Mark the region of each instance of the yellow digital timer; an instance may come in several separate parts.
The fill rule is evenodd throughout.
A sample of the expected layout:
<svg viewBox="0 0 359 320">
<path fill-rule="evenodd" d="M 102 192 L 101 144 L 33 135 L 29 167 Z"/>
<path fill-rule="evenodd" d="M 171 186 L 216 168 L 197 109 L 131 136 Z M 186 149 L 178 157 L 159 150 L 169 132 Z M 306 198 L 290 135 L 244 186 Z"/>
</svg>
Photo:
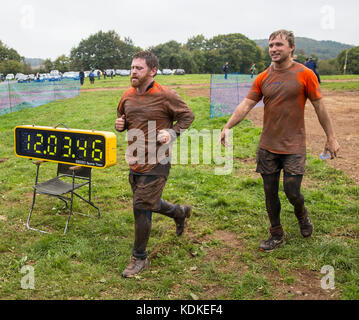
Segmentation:
<svg viewBox="0 0 359 320">
<path fill-rule="evenodd" d="M 50 161 L 96 168 L 104 168 L 112 166 L 116 164 L 116 135 L 112 132 L 89 130 L 74 129 L 51 127 L 28 125 L 18 126 L 14 128 L 14 144 L 15 154 L 20 157 Z"/>
</svg>

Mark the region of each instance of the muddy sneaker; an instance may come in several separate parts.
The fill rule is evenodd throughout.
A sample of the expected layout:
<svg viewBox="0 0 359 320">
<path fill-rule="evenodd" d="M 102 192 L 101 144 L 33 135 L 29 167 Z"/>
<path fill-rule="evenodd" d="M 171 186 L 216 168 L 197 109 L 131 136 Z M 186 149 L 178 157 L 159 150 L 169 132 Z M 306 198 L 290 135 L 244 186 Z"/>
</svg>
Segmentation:
<svg viewBox="0 0 359 320">
<path fill-rule="evenodd" d="M 143 270 L 149 266 L 149 263 L 147 258 L 145 259 L 140 259 L 133 256 L 131 256 L 130 263 L 122 273 L 122 276 L 126 278 L 134 277 L 135 276 L 141 272 Z"/>
<path fill-rule="evenodd" d="M 177 236 L 181 236 L 183 234 L 185 226 L 185 222 L 186 218 L 189 218 L 191 214 L 191 207 L 186 205 L 185 206 L 181 206 L 182 212 L 183 210 L 183 215 L 180 217 L 178 217 L 174 218 L 176 225 L 176 232 Z"/>
<path fill-rule="evenodd" d="M 308 216 L 308 215 L 303 218 L 299 219 L 298 218 L 298 222 L 300 229 L 300 231 L 303 237 L 306 238 L 311 236 L 314 228 L 312 223 Z"/>
<path fill-rule="evenodd" d="M 278 247 L 284 244 L 284 236 L 280 237 L 278 237 L 270 235 L 270 237 L 266 240 L 262 241 L 259 246 L 260 251 L 264 252 L 268 252 L 272 251 Z"/>
</svg>

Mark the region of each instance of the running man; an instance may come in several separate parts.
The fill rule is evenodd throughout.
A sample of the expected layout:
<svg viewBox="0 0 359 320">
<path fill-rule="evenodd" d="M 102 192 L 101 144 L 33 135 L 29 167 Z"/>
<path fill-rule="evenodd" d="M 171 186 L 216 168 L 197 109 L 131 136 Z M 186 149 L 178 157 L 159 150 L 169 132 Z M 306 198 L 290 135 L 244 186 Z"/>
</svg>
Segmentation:
<svg viewBox="0 0 359 320">
<path fill-rule="evenodd" d="M 159 65 L 157 57 L 147 50 L 134 54 L 131 66 L 131 88 L 126 91 L 119 102 L 115 127 L 117 131 L 128 130 L 128 135 L 136 135 L 135 141 L 128 141 L 127 157 L 130 167 L 129 179 L 133 194 L 133 209 L 135 220 L 135 239 L 130 263 L 122 273 L 123 277 L 133 277 L 148 266 L 146 247 L 150 236 L 152 216 L 152 212 L 160 213 L 173 219 L 176 226 L 176 233 L 179 237 L 184 231 L 186 219 L 190 217 L 192 207 L 185 205 L 171 204 L 161 198 L 171 167 L 171 162 L 162 161 L 169 158 L 170 147 L 166 152 L 160 152 L 171 143 L 186 129 L 190 126 L 194 119 L 193 113 L 176 92 L 158 84 L 154 79 Z M 132 155 L 130 151 L 135 143 L 138 147 Z"/>
</svg>

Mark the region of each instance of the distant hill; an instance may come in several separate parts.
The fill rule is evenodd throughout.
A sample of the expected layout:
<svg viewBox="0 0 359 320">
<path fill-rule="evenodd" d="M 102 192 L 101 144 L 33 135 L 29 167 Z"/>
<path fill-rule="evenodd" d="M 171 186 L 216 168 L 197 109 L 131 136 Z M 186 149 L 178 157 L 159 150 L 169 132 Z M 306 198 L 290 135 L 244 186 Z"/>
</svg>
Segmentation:
<svg viewBox="0 0 359 320">
<path fill-rule="evenodd" d="M 31 67 L 35 69 L 41 67 L 43 65 L 44 61 L 43 59 L 37 58 L 25 58 L 25 62 L 31 66 Z"/>
<path fill-rule="evenodd" d="M 313 39 L 302 37 L 296 37 L 295 40 L 296 47 L 296 51 L 300 50 L 304 51 L 306 56 L 310 56 L 311 54 L 315 54 L 318 58 L 322 60 L 326 60 L 334 58 L 342 51 L 346 49 L 352 48 L 354 46 L 332 41 L 325 40 L 319 41 Z M 258 40 L 254 40 L 258 45 L 264 49 L 266 49 L 268 45 L 268 39 L 260 39 Z"/>
</svg>

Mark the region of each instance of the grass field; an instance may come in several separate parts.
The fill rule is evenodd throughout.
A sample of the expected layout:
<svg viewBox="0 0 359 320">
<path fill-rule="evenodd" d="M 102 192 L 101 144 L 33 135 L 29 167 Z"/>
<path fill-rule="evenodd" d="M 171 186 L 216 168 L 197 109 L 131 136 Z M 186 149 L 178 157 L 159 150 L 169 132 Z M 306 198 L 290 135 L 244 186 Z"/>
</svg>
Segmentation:
<svg viewBox="0 0 359 320">
<path fill-rule="evenodd" d="M 160 75 L 156 77 L 157 81 L 162 84 L 167 85 L 174 86 L 205 85 L 209 86 L 210 80 L 210 75 L 206 74 L 193 74 L 189 75 L 182 76 L 164 75 Z M 103 77 L 99 80 L 96 79 L 94 84 L 90 84 L 90 83 L 87 77 L 84 84 L 83 89 L 91 89 L 127 87 L 129 82 L 129 76 L 117 76 L 112 79 L 110 78 L 103 79 Z M 349 81 L 347 82 L 342 82 L 338 83 L 334 82 L 322 82 L 321 87 L 326 90 L 343 91 L 350 91 L 359 90 L 359 81 Z M 336 76 L 321 76 L 321 80 L 344 80 L 359 79 L 359 75 L 340 75 Z"/>
<path fill-rule="evenodd" d="M 179 238 L 175 236 L 175 225 L 170 219 L 154 213 L 152 233 L 147 247 L 152 267 L 133 279 L 123 279 L 120 274 L 127 264 L 132 251 L 134 222 L 130 187 L 128 181 L 128 166 L 123 158 L 126 148 L 125 134 L 118 133 L 118 165 L 102 170 L 93 170 L 93 201 L 101 208 L 101 219 L 88 218 L 75 214 L 71 219 L 70 228 L 66 236 L 61 235 L 67 218 L 60 201 L 43 195 L 38 196 L 33 220 L 34 225 L 54 232 L 50 235 L 26 230 L 25 224 L 31 203 L 36 166 L 29 160 L 16 157 L 13 150 L 13 128 L 18 125 L 29 124 L 52 126 L 61 122 L 72 128 L 113 131 L 117 104 L 124 90 L 110 91 L 83 92 L 76 98 L 55 102 L 33 109 L 28 109 L 0 116 L 0 158 L 6 160 L 0 164 L 0 299 L 241 299 L 359 299 L 359 223 L 359 188 L 344 173 L 331 168 L 315 156 L 307 155 L 307 168 L 302 191 L 315 228 L 313 236 L 309 239 L 302 238 L 291 206 L 286 199 L 281 185 L 280 197 L 282 201 L 282 224 L 286 233 L 286 245 L 266 255 L 258 250 L 259 241 L 267 238 L 269 225 L 265 208 L 262 179 L 255 172 L 255 154 L 261 130 L 246 120 L 234 129 L 234 162 L 232 175 L 214 175 L 215 163 L 203 164 L 173 165 L 163 198 L 172 202 L 193 204 L 193 212 L 184 235 Z M 176 91 L 182 95 L 196 116 L 192 129 L 221 129 L 229 117 L 209 119 L 209 97 L 192 97 L 183 87 Z M 335 290 L 321 289 L 321 268 L 326 265 L 333 266 L 335 273 Z M 21 289 L 21 268 L 28 265 L 34 268 L 35 281 L 33 290 Z M 208 83 L 209 75 L 166 78 L 167 84 Z M 48 178 L 55 173 L 56 163 L 46 163 L 41 166 L 41 177 Z M 75 212 L 96 214 L 85 203 L 75 201 Z M 128 86 L 128 80 L 114 86 Z M 165 78 L 158 78 L 159 83 Z"/>
<path fill-rule="evenodd" d="M 321 79 L 324 80 L 344 80 L 359 79 L 359 75 L 321 75 Z"/>
<path fill-rule="evenodd" d="M 334 91 L 358 91 L 359 89 L 359 81 L 350 81 L 346 82 L 321 82 L 321 88 L 324 89 Z"/>
<path fill-rule="evenodd" d="M 182 76 L 164 75 L 160 75 L 156 76 L 156 80 L 160 83 L 167 85 L 181 85 L 204 84 L 209 84 L 210 80 L 210 74 L 189 74 L 188 75 Z M 83 89 L 98 88 L 125 87 L 129 86 L 130 76 L 117 76 L 112 79 L 108 77 L 105 80 L 102 76 L 98 81 L 96 77 L 94 84 L 90 84 L 89 79 L 86 77 Z"/>
</svg>

